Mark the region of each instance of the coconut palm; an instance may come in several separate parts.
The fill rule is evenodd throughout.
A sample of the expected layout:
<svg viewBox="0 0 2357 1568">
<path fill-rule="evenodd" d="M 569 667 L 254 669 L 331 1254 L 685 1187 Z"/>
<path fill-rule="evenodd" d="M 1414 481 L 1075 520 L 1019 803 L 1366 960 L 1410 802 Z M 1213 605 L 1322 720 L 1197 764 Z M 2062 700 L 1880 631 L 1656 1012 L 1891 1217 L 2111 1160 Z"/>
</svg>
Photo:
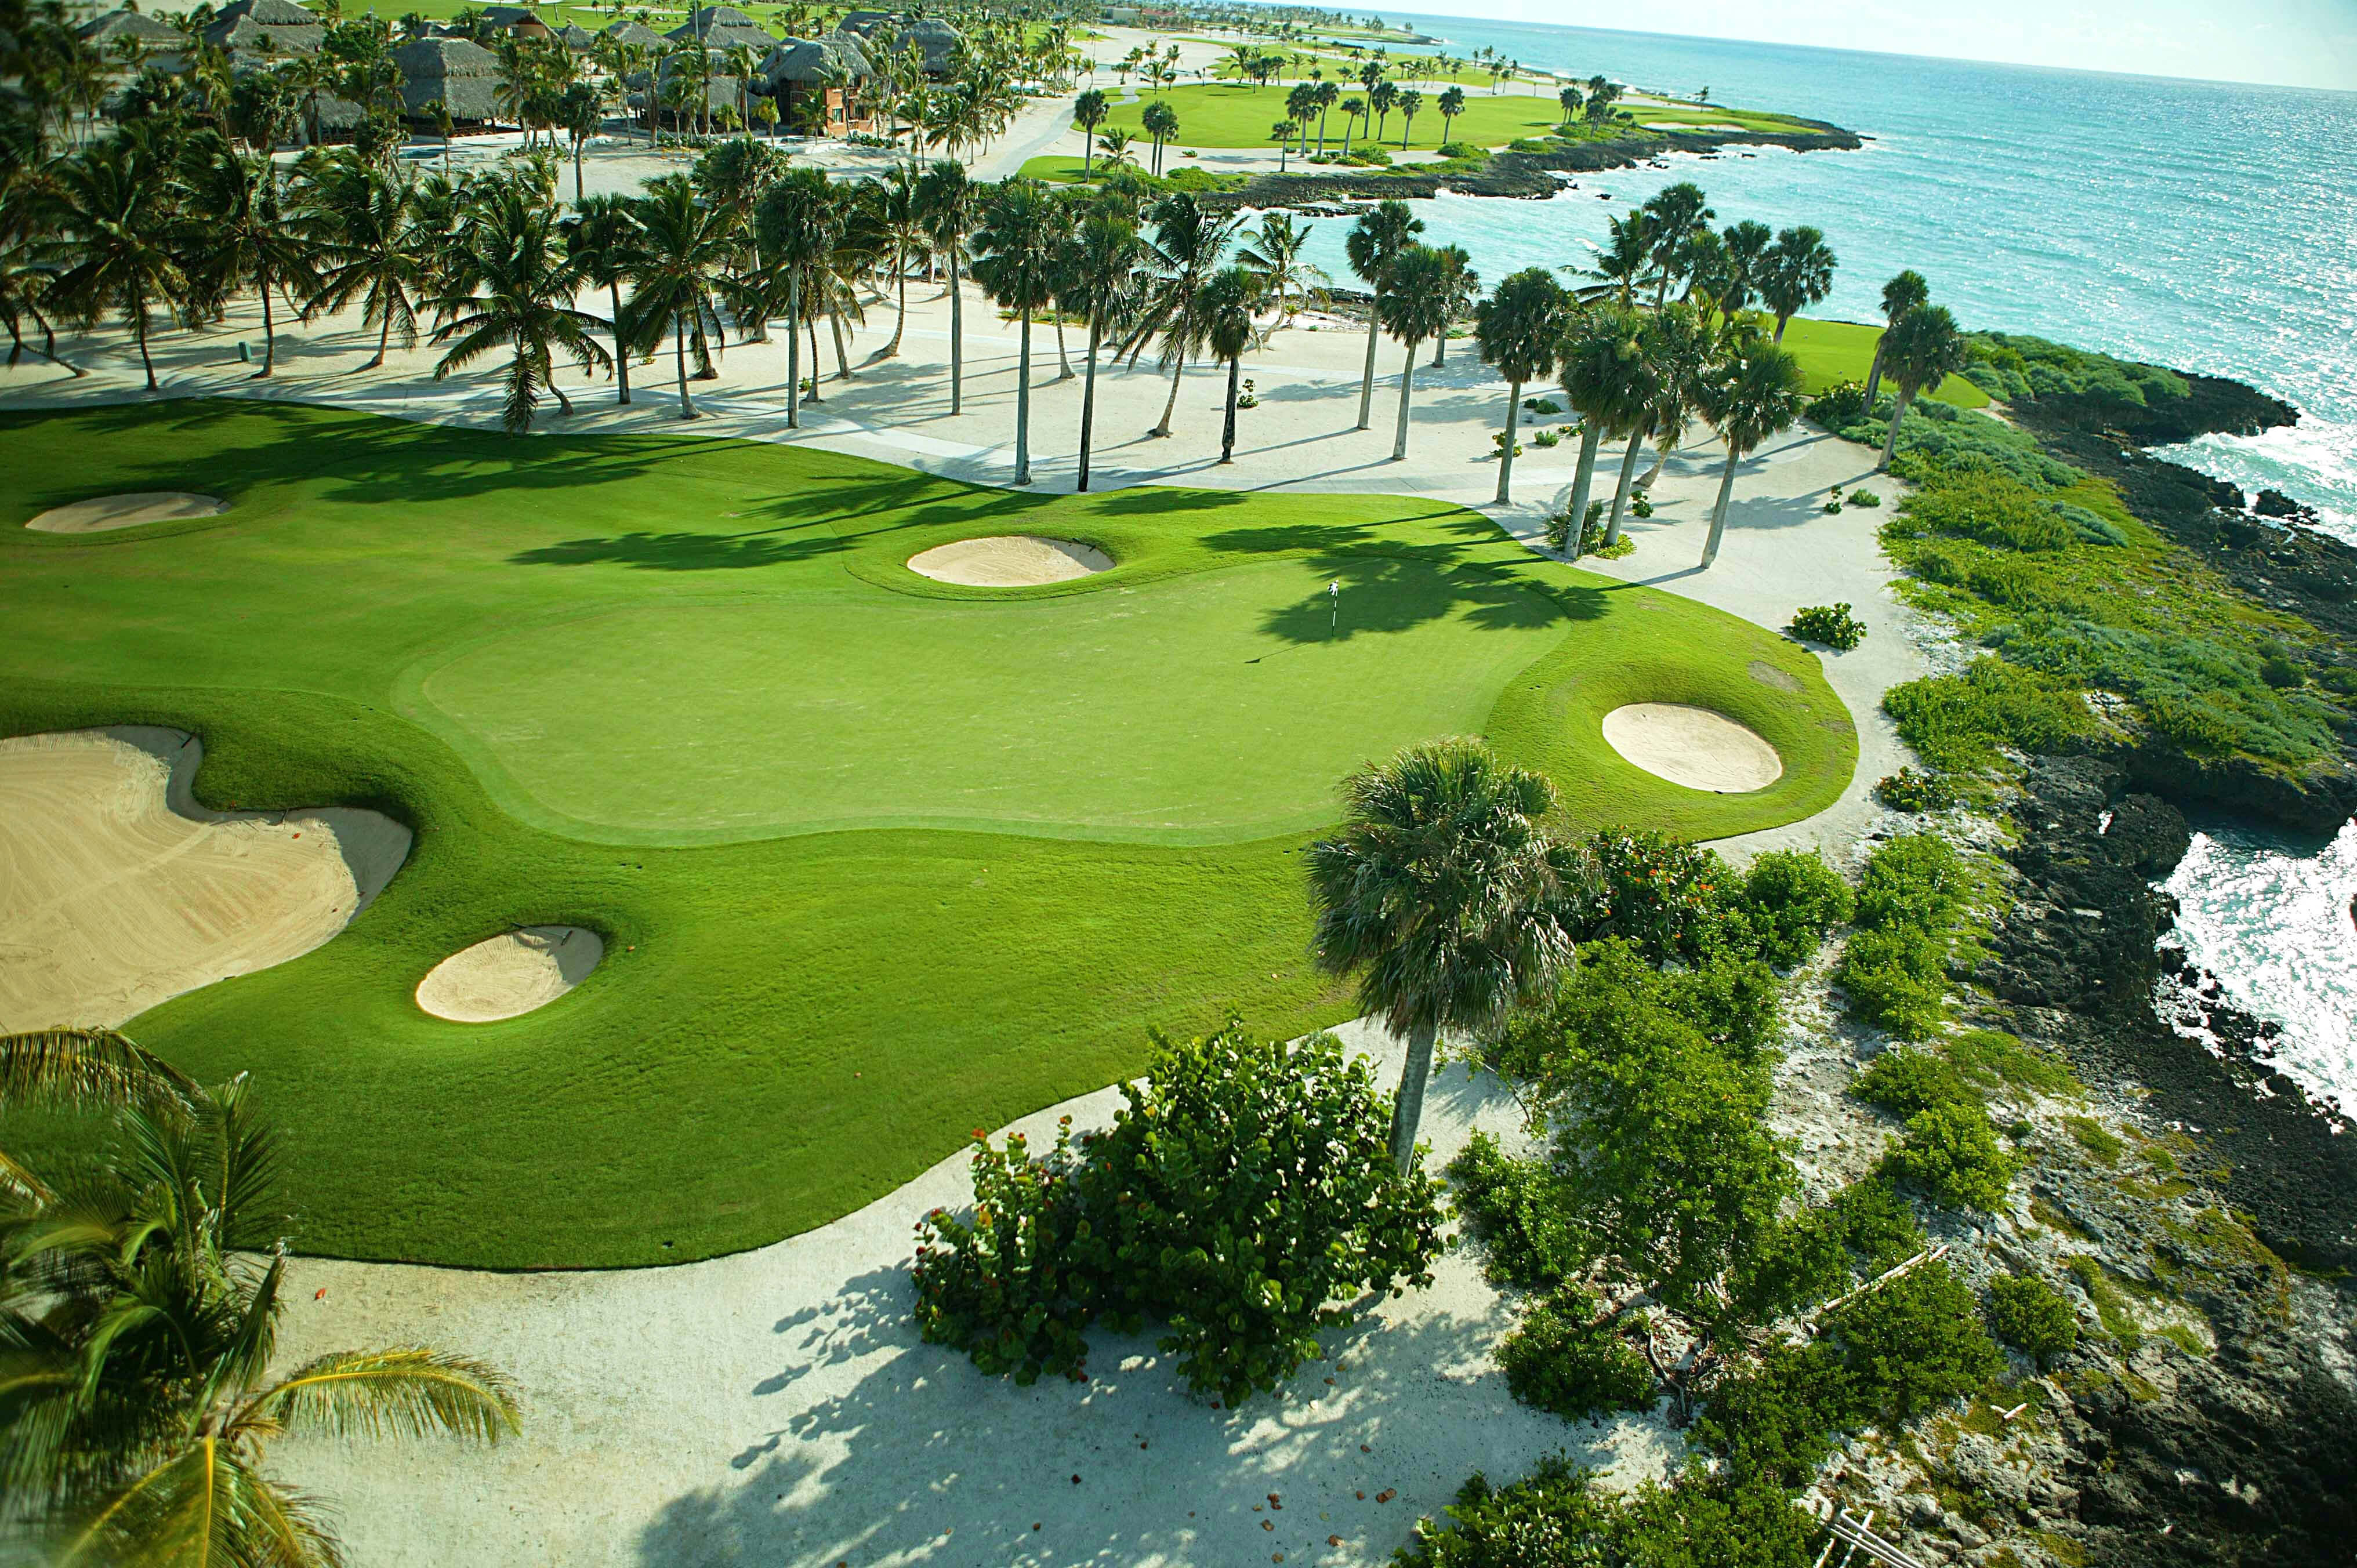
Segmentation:
<svg viewBox="0 0 2357 1568">
<path fill-rule="evenodd" d="M 1246 263 L 1223 267 L 1204 284 L 1200 303 L 1203 345 L 1214 360 L 1228 365 L 1220 464 L 1232 463 L 1235 441 L 1241 356 L 1256 342 L 1254 310 L 1268 288 L 1265 275 Z"/>
<path fill-rule="evenodd" d="M 1342 156 L 1346 161 L 1350 156 L 1351 144 L 1358 120 L 1366 113 L 1366 101 L 1355 96 L 1342 100 L 1339 107 L 1345 115 L 1345 125 L 1340 151 Z"/>
<path fill-rule="evenodd" d="M 1271 329 L 1288 321 L 1312 294 L 1322 289 L 1329 281 L 1326 274 L 1305 258 L 1306 246 L 1313 226 L 1297 222 L 1290 213 L 1274 211 L 1265 214 L 1258 229 L 1253 232 L 1238 260 L 1262 273 L 1278 313 Z"/>
<path fill-rule="evenodd" d="M 1059 309 L 1081 311 L 1088 321 L 1089 331 L 1080 431 L 1077 490 L 1089 489 L 1095 381 L 1101 346 L 1108 337 L 1122 331 L 1140 293 L 1141 273 L 1146 255 L 1145 243 L 1133 220 L 1122 214 L 1100 209 L 1084 216 L 1074 235 L 1066 264 L 1059 275 Z"/>
<path fill-rule="evenodd" d="M 910 261 L 930 247 L 918 165 L 912 162 L 898 163 L 876 183 L 878 194 L 875 213 L 881 241 L 892 256 L 892 274 L 897 292 L 895 333 L 877 358 L 895 358 L 899 352 L 907 320 L 907 295 Z"/>
<path fill-rule="evenodd" d="M 1404 201 L 1388 199 L 1360 217 L 1346 239 L 1346 259 L 1353 273 L 1367 285 L 1371 294 L 1380 297 L 1387 270 L 1399 254 L 1413 243 L 1425 226 Z M 1361 395 L 1357 429 L 1370 428 L 1380 320 L 1371 308 L 1362 374 Z"/>
<path fill-rule="evenodd" d="M 1717 338 L 1702 306 L 1691 301 L 1682 301 L 1657 315 L 1653 322 L 1651 353 L 1658 384 L 1649 428 L 1656 454 L 1654 464 L 1633 487 L 1649 492 L 1665 467 L 1667 459 L 1683 443 L 1690 419 L 1701 404 L 1703 382 L 1716 355 Z"/>
<path fill-rule="evenodd" d="M 1730 318 L 1745 308 L 1755 299 L 1767 273 L 1766 258 L 1773 241 L 1772 231 L 1765 223 L 1747 219 L 1728 226 L 1721 233 L 1727 263 L 1724 285 L 1717 298 L 1720 310 Z"/>
<path fill-rule="evenodd" d="M 974 235 L 975 281 L 997 305 L 1016 312 L 1019 320 L 1015 484 L 1031 482 L 1028 435 L 1030 403 L 1031 331 L 1034 312 L 1053 304 L 1060 251 L 1068 234 L 1063 208 L 1039 180 L 1018 177 L 1001 183 L 986 203 L 982 225 Z"/>
<path fill-rule="evenodd" d="M 492 192 L 453 249 L 449 274 L 433 305 L 439 321 L 432 341 L 448 346 L 435 370 L 435 380 L 443 380 L 497 347 L 511 349 L 502 424 L 512 435 L 529 431 L 542 392 L 554 394 L 562 413 L 570 414 L 572 404 L 554 378 L 554 359 L 563 352 L 585 373 L 610 363 L 610 357 L 590 330 L 609 326 L 572 305 L 583 275 L 577 264 L 565 255 L 553 207 L 532 200 L 519 186 L 504 185 Z"/>
<path fill-rule="evenodd" d="M 282 208 L 276 178 L 268 160 L 244 155 L 221 134 L 208 131 L 191 137 L 180 162 L 194 231 L 188 245 L 192 284 L 216 302 L 251 284 L 257 291 L 264 313 L 264 362 L 253 379 L 268 378 L 274 369 L 274 294 L 308 293 L 317 284 L 317 248 L 306 230 L 291 222 Z"/>
<path fill-rule="evenodd" d="M 615 344 L 613 359 L 619 382 L 618 403 L 628 406 L 631 402 L 629 371 L 631 351 L 626 338 L 629 325 L 620 293 L 621 285 L 632 276 L 644 237 L 636 201 L 619 195 L 605 194 L 578 202 L 574 215 L 563 224 L 568 254 L 589 283 L 608 289 Z"/>
<path fill-rule="evenodd" d="M 1146 106 L 1139 122 L 1152 140 L 1153 156 L 1153 173 L 1158 177 L 1162 173 L 1163 148 L 1176 134 L 1179 127 L 1178 118 L 1167 101 L 1157 101 Z"/>
<path fill-rule="evenodd" d="M 1775 315 L 1774 339 L 1780 343 L 1791 317 L 1829 296 L 1837 260 L 1820 230 L 1804 225 L 1781 230 L 1766 255 L 1757 291 L 1762 303 Z"/>
<path fill-rule="evenodd" d="M 1436 104 L 1444 119 L 1443 145 L 1453 139 L 1453 120 L 1464 112 L 1466 105 L 1466 96 L 1461 86 L 1452 85 L 1443 90 Z"/>
<path fill-rule="evenodd" d="M 1758 342 L 1755 328 L 1736 344 L 1729 359 L 1713 370 L 1705 381 L 1701 410 L 1713 424 L 1727 453 L 1700 565 L 1706 570 L 1714 564 L 1719 549 L 1737 467 L 1741 458 L 1798 420 L 1803 404 L 1803 372 L 1795 357 L 1773 345 Z"/>
<path fill-rule="evenodd" d="M 1415 746 L 1343 781 L 1344 822 L 1333 835 L 1312 843 L 1306 858 L 1314 918 L 1312 951 L 1328 972 L 1357 975 L 1359 1006 L 1406 1038 L 1406 1058 L 1392 1119 L 1391 1153 L 1401 1172 L 1410 1165 L 1437 1032 L 1483 1028 L 1551 981 L 1573 959 L 1567 855 L 1540 826 L 1555 804 L 1555 791 L 1543 776 L 1506 764 L 1478 739 L 1451 738 Z"/>
<path fill-rule="evenodd" d="M 63 1027 L 0 1036 L 0 1111 L 34 1109 L 89 1112 L 144 1108 L 159 1112 L 193 1103 L 202 1092 L 195 1083 L 162 1059 L 111 1028 Z M 0 1151 L 0 1187 L 37 1204 L 48 1202 L 49 1191 L 27 1167 Z"/>
<path fill-rule="evenodd" d="M 1340 98 L 1340 90 L 1336 82 L 1319 81 L 1313 91 L 1314 106 L 1318 113 L 1318 132 L 1317 151 L 1321 157 L 1326 151 L 1327 131 L 1327 115 Z"/>
<path fill-rule="evenodd" d="M 934 160 L 920 180 L 921 205 L 926 215 L 929 238 L 934 249 L 946 258 L 951 311 L 951 414 L 962 413 L 963 374 L 963 308 L 961 286 L 964 256 L 980 209 L 980 194 L 969 179 L 964 166 L 953 159 Z"/>
<path fill-rule="evenodd" d="M 1479 274 L 1471 268 L 1469 254 L 1459 246 L 1436 247 L 1449 266 L 1448 298 L 1448 321 L 1451 322 L 1470 311 L 1480 298 Z M 1444 364 L 1448 334 L 1448 323 L 1435 337 L 1436 350 L 1432 365 L 1437 369 Z"/>
<path fill-rule="evenodd" d="M 1122 348 L 1134 363 L 1148 342 L 1160 338 L 1159 361 L 1172 371 L 1171 390 L 1159 423 L 1148 433 L 1156 438 L 1168 436 L 1187 358 L 1203 340 L 1200 292 L 1224 261 L 1242 217 L 1206 212 L 1191 193 L 1175 192 L 1159 199 L 1149 213 L 1156 226 L 1146 253 L 1150 280 L 1142 291 L 1133 324 Z"/>
<path fill-rule="evenodd" d="M 754 230 L 765 262 L 783 274 L 788 323 L 788 428 L 799 428 L 803 383 L 799 353 L 803 319 L 813 317 L 812 296 L 827 285 L 826 276 L 835 248 L 842 212 L 823 169 L 805 167 L 791 170 L 765 192 L 754 214 Z M 817 401 L 818 371 L 814 340 L 809 384 L 813 401 Z"/>
<path fill-rule="evenodd" d="M 1653 236 L 1650 221 L 1642 211 L 1631 210 L 1609 221 L 1607 241 L 1591 266 L 1578 270 L 1577 275 L 1587 281 L 1577 292 L 1583 300 L 1610 299 L 1625 306 L 1635 305 L 1637 291 L 1653 275 Z"/>
<path fill-rule="evenodd" d="M 125 131 L 54 165 L 46 196 L 67 263 L 46 290 L 62 316 L 81 325 L 93 325 L 112 315 L 129 325 L 140 354 L 148 391 L 159 389 L 148 344 L 155 317 L 160 312 L 168 322 L 179 316 L 191 290 L 178 245 L 177 192 L 147 139 Z"/>
<path fill-rule="evenodd" d="M 1287 119 L 1271 124 L 1269 134 L 1272 141 L 1278 145 L 1280 153 L 1280 174 L 1286 171 L 1292 141 L 1299 128 L 1294 121 Z"/>
<path fill-rule="evenodd" d="M 1084 145 L 1084 179 L 1092 174 L 1094 132 L 1102 124 L 1109 113 L 1109 101 L 1102 90 L 1090 89 L 1078 95 L 1074 102 L 1073 121 L 1082 131 Z"/>
<path fill-rule="evenodd" d="M 1399 95 L 1397 106 L 1403 116 L 1403 138 L 1401 145 L 1403 150 L 1407 149 L 1412 133 L 1413 122 L 1424 105 L 1424 94 L 1411 88 Z"/>
<path fill-rule="evenodd" d="M 1650 243 L 1650 261 L 1656 276 L 1655 306 L 1663 303 L 1668 287 L 1676 277 L 1695 231 L 1706 225 L 1715 215 L 1699 186 L 1690 182 L 1680 182 L 1663 188 L 1644 203 L 1641 209 Z"/>
<path fill-rule="evenodd" d="M 1929 304 L 1930 295 L 1928 283 L 1921 274 L 1910 269 L 1894 275 L 1884 286 L 1881 296 L 1886 332 L 1916 306 Z M 1862 406 L 1867 416 L 1870 417 L 1878 391 L 1883 369 L 1883 338 L 1878 336 L 1876 350 L 1871 362 Z"/>
<path fill-rule="evenodd" d="M 1508 381 L 1507 418 L 1501 440 L 1500 475 L 1494 504 L 1510 505 L 1512 471 L 1521 418 L 1522 393 L 1525 383 L 1552 373 L 1569 321 L 1573 301 L 1547 270 L 1532 267 L 1508 276 L 1476 311 L 1476 336 L 1481 356 Z"/>
<path fill-rule="evenodd" d="M 1096 137 L 1097 153 L 1107 164 L 1109 173 L 1132 162 L 1131 147 L 1135 139 L 1127 130 L 1118 127 L 1109 127 L 1100 132 Z"/>
<path fill-rule="evenodd" d="M 1441 250 L 1413 243 L 1393 259 L 1374 304 L 1375 315 L 1384 330 L 1406 345 L 1393 460 L 1404 460 L 1406 451 L 1415 360 L 1423 340 L 1448 328 L 1454 286 L 1461 265 Z"/>
<path fill-rule="evenodd" d="M 1306 156 L 1308 130 L 1310 119 L 1320 108 L 1317 85 L 1308 82 L 1300 82 L 1291 89 L 1286 100 L 1286 117 L 1295 126 L 1303 142 L 1302 149 Z"/>
<path fill-rule="evenodd" d="M 1631 306 L 1611 304 L 1586 312 L 1575 324 L 1558 358 L 1558 379 L 1572 407 L 1583 416 L 1582 444 L 1571 499 L 1573 553 L 1577 557 L 1581 529 L 1585 526 L 1598 448 L 1605 435 L 1642 431 L 1655 395 L 1656 376 L 1647 356 L 1646 318 Z M 1623 489 L 1634 460 L 1633 452 L 1623 460 Z M 1607 542 L 1616 540 L 1619 519 L 1617 507 Z"/>
<path fill-rule="evenodd" d="M 1900 431 L 1910 403 L 1925 388 L 1936 388 L 1947 375 L 1962 371 L 1969 359 L 1968 345 L 1947 307 L 1921 304 L 1910 307 L 1885 335 L 1882 343 L 1884 370 L 1895 385 L 1895 403 L 1877 471 L 1887 470 L 1893 456 Z"/>
</svg>

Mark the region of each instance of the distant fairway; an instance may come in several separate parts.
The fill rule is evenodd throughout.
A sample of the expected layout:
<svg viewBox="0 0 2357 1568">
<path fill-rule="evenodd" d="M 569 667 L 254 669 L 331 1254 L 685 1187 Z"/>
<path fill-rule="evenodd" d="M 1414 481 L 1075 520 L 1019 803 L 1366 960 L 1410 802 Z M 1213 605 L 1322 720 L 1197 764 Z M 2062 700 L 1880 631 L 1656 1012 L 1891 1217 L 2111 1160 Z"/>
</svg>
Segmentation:
<svg viewBox="0 0 2357 1568">
<path fill-rule="evenodd" d="M 1477 732 L 1559 783 L 1565 832 L 1617 820 L 1709 838 L 1794 820 L 1832 802 L 1853 771 L 1856 735 L 1809 652 L 1696 603 L 1543 562 L 1465 510 L 1412 498 L 1144 489 L 1042 498 L 969 487 L 823 451 L 683 436 L 505 437 L 296 405 L 189 401 L 1 415 L 0 736 L 129 722 L 178 725 L 205 738 L 199 795 L 220 807 L 371 806 L 416 830 L 409 862 L 342 935 L 298 961 L 194 992 L 135 1019 L 130 1032 L 208 1081 L 245 1070 L 284 1128 L 300 1244 L 311 1251 L 510 1268 L 672 1262 L 759 1245 L 847 1213 L 955 1151 L 968 1133 L 1137 1070 L 1149 1027 L 1203 1029 L 1232 1005 L 1254 1029 L 1288 1036 L 1350 1015 L 1348 994 L 1311 971 L 1299 851 L 1331 816 L 1340 775 L 1416 738 Z M 604 940 L 604 959 L 567 995 L 506 1022 L 458 1025 L 419 1010 L 416 985 L 443 959 L 514 927 L 578 925 Z M 1642 701 L 1708 706 L 1766 736 L 1785 769 L 1768 789 L 1724 797 L 1679 788 L 1621 761 L 1600 736 L 1605 714 Z M 1101 547 L 1114 569 L 1039 588 L 952 587 L 908 571 L 909 556 L 955 541 L 1017 532 Z M 171 489 L 222 497 L 222 515 L 74 537 L 23 530 L 39 510 L 94 495 Z"/>
</svg>

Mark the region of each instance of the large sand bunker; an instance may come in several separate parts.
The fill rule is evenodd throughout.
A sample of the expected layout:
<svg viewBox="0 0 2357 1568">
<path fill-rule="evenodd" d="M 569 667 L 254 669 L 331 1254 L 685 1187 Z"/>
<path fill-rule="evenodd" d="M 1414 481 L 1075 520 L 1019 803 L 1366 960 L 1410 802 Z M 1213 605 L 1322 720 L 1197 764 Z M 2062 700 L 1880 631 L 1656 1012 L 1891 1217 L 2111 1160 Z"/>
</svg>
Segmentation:
<svg viewBox="0 0 2357 1568">
<path fill-rule="evenodd" d="M 963 585 L 996 586 L 1028 586 L 1068 581 L 1109 570 L 1115 563 L 1102 551 L 1084 543 L 1028 535 L 986 537 L 960 541 L 922 552 L 906 563 L 911 570 L 939 581 Z"/>
<path fill-rule="evenodd" d="M 0 739 L 0 1033 L 67 1025 L 116 1026 L 176 994 L 296 958 L 331 939 L 391 880 L 411 846 L 410 830 L 374 811 L 329 808 L 293 813 L 212 812 L 195 804 L 190 789 L 202 746 L 178 730 L 122 727 Z"/>
<path fill-rule="evenodd" d="M 518 1016 L 549 1004 L 571 990 L 597 966 L 603 954 L 602 939 L 586 929 L 561 925 L 527 927 L 479 942 L 446 959 L 426 973 L 414 996 L 420 1008 L 439 1017 L 464 1023 L 490 1022 Z"/>
<path fill-rule="evenodd" d="M 1765 788 L 1780 778 L 1783 768 L 1778 752 L 1757 733 L 1715 711 L 1680 703 L 1638 703 L 1614 709 L 1601 721 L 1603 736 L 1622 757 L 1647 771 L 1690 789 L 1725 793 L 1749 792 Z"/>
<path fill-rule="evenodd" d="M 163 521 L 193 520 L 217 515 L 226 510 L 226 503 L 218 498 L 193 493 L 167 491 L 129 493 L 89 499 L 42 511 L 25 526 L 33 531 L 63 533 L 99 532 Z"/>
</svg>

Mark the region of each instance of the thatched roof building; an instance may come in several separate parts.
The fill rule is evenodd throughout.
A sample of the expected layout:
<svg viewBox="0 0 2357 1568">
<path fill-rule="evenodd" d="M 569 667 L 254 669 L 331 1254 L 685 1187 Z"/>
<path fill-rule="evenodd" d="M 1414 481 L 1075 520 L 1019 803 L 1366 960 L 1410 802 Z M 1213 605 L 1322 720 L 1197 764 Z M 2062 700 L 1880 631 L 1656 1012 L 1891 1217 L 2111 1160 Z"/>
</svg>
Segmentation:
<svg viewBox="0 0 2357 1568">
<path fill-rule="evenodd" d="M 896 48 L 904 49 L 913 42 L 922 52 L 924 71 L 930 76 L 941 77 L 948 74 L 953 56 L 964 42 L 963 36 L 954 27 L 936 17 L 897 15 L 883 11 L 861 10 L 845 14 L 837 31 L 858 38 L 864 45 L 871 43 L 878 32 L 888 28 L 897 38 Z"/>
<path fill-rule="evenodd" d="M 758 55 L 766 53 L 778 41 L 775 36 L 753 21 L 746 13 L 726 5 L 692 9 L 683 24 L 663 36 L 673 42 L 690 42 L 701 38 L 707 48 L 716 52 L 738 47 L 749 48 Z"/>
<path fill-rule="evenodd" d="M 664 41 L 661 36 L 644 24 L 634 19 L 626 18 L 613 23 L 603 30 L 602 36 L 622 44 L 651 48 L 661 46 Z"/>
<path fill-rule="evenodd" d="M 591 49 L 597 37 L 577 24 L 568 23 L 557 31 L 555 38 L 567 50 L 576 53 L 586 53 Z"/>
<path fill-rule="evenodd" d="M 500 113 L 498 59 L 490 51 L 467 38 L 428 38 L 407 41 L 392 50 L 392 58 L 403 73 L 404 111 L 410 119 L 421 121 L 428 117 L 428 106 L 438 100 L 445 105 L 453 120 L 464 124 L 488 124 L 497 121 Z"/>
<path fill-rule="evenodd" d="M 834 133 L 850 129 L 854 124 L 852 101 L 848 91 L 855 83 L 874 76 L 873 67 L 857 39 L 845 35 L 833 35 L 816 39 L 783 41 L 772 48 L 761 63 L 753 90 L 776 98 L 782 124 Z"/>
<path fill-rule="evenodd" d="M 316 53 L 324 39 L 325 29 L 318 17 L 293 0 L 231 0 L 204 30 L 205 41 L 231 54 L 236 64 L 249 63 L 234 58 L 240 55 L 286 55 Z"/>
<path fill-rule="evenodd" d="M 493 5 L 483 8 L 479 16 L 479 27 L 491 31 L 507 32 L 522 38 L 546 38 L 554 36 L 554 31 L 537 11 L 528 6 L 517 5 Z"/>
<path fill-rule="evenodd" d="M 81 38 L 97 48 L 112 65 L 122 39 L 133 39 L 144 48 L 145 60 L 167 70 L 178 70 L 186 49 L 181 32 L 156 17 L 125 8 L 101 15 L 81 24 L 76 30 Z"/>
</svg>

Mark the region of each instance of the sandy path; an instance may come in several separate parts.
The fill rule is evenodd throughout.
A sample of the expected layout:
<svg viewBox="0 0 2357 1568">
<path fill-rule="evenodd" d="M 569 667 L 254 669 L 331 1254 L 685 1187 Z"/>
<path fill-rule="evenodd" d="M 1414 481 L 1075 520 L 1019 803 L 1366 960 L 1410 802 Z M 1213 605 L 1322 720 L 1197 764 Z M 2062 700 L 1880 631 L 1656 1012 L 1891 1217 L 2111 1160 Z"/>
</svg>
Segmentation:
<svg viewBox="0 0 2357 1568">
<path fill-rule="evenodd" d="M 908 561 L 909 569 L 931 579 L 963 585 L 988 586 L 1032 586 L 1073 580 L 1109 570 L 1114 564 L 1103 552 L 1084 543 L 1030 535 L 985 537 L 955 542 L 920 553 Z"/>
<path fill-rule="evenodd" d="M 1690 789 L 1719 792 L 1748 792 L 1766 788 L 1782 775 L 1781 758 L 1765 739 L 1741 724 L 1709 709 L 1677 703 L 1636 703 L 1615 709 L 1605 716 L 1600 726 L 1605 739 L 1620 756 L 1641 768 Z"/>
<path fill-rule="evenodd" d="M 85 533 L 109 532 L 165 521 L 180 521 L 215 516 L 227 509 L 219 498 L 186 492 L 161 491 L 131 493 L 94 498 L 48 510 L 32 518 L 25 526 L 30 531 L 60 533 Z"/>
<path fill-rule="evenodd" d="M 214 813 L 195 804 L 189 788 L 202 746 L 176 730 L 125 727 L 0 739 L 0 1032 L 67 1024 L 118 1026 L 167 998 L 221 979 L 284 963 L 328 941 L 385 886 L 408 853 L 410 831 L 374 811 L 327 809 L 287 814 Z"/>
<path fill-rule="evenodd" d="M 914 1221 L 930 1207 L 970 1200 L 963 1155 L 845 1219 L 755 1252 L 673 1269 L 520 1275 L 298 1260 L 291 1267 L 280 1356 L 416 1337 L 489 1358 L 522 1379 L 528 1405 L 525 1437 L 486 1452 L 448 1444 L 360 1447 L 287 1443 L 274 1450 L 287 1477 L 335 1501 L 352 1561 L 383 1567 L 492 1563 L 597 1565 L 1066 1564 L 1179 1565 L 1378 1564 L 1475 1469 L 1516 1476 L 1558 1447 L 1629 1482 L 1659 1471 L 1679 1441 L 1651 1418 L 1574 1425 L 1513 1403 L 1488 1354 L 1512 1313 L 1464 1251 L 1443 1259 L 1434 1288 L 1378 1305 L 1366 1324 L 1329 1342 L 1340 1362 L 1310 1363 L 1284 1396 L 1220 1412 L 1178 1390 L 1148 1341 L 1097 1338 L 1093 1383 L 1016 1387 L 915 1337 L 905 1268 Z M 1436 1075 L 1424 1131 L 1445 1161 L 1477 1125 L 1515 1141 L 1516 1110 L 1502 1088 L 1453 1067 Z M 1107 1089 L 1016 1122 L 1039 1143 L 1065 1112 L 1082 1127 L 1106 1124 L 1120 1100 Z M 1400 1051 L 1378 1028 L 1355 1024 L 1340 1032 L 1396 1076 Z"/>
</svg>

